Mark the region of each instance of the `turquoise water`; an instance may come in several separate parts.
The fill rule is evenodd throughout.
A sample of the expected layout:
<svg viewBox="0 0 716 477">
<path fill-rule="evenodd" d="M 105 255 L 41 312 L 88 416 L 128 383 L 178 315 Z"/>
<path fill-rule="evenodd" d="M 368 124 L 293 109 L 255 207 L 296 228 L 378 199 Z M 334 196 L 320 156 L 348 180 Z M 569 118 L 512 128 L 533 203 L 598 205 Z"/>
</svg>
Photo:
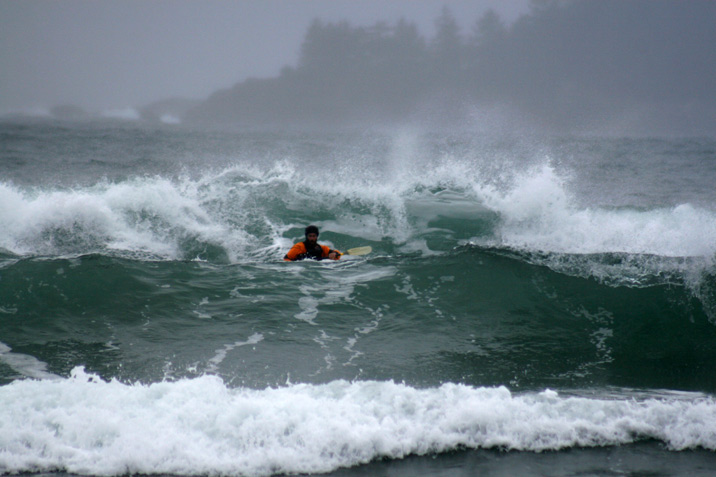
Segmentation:
<svg viewBox="0 0 716 477">
<path fill-rule="evenodd" d="M 193 475 L 256 475 L 314 473 L 382 475 L 505 475 L 665 472 L 669 475 L 709 475 L 716 467 L 716 267 L 716 143 L 709 139 L 647 138 L 520 138 L 430 134 L 406 129 L 389 133 L 210 132 L 128 123 L 64 123 L 39 120 L 0 124 L 0 471 L 105 475 L 133 473 Z M 282 256 L 310 222 L 321 227 L 320 241 L 341 250 L 370 244 L 372 254 L 333 262 L 283 263 Z"/>
</svg>

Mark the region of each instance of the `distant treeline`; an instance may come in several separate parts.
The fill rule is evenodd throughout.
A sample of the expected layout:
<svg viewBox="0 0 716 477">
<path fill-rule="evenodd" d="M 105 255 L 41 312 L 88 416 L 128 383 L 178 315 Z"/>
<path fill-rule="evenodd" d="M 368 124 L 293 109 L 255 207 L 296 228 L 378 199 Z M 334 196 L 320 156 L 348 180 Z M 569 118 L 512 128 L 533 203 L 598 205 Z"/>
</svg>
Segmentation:
<svg viewBox="0 0 716 477">
<path fill-rule="evenodd" d="M 436 33 L 430 40 L 422 36 L 415 25 L 403 20 L 393 24 L 379 23 L 370 27 L 355 27 L 347 22 L 327 23 L 315 20 L 306 33 L 296 67 L 286 66 L 277 78 L 246 80 L 227 90 L 219 91 L 188 113 L 187 120 L 245 125 L 268 124 L 378 124 L 421 119 L 446 125 L 493 120 L 504 113 L 556 130 L 588 129 L 604 123 L 646 126 L 682 132 L 714 131 L 716 112 L 716 2 L 705 0 L 619 0 L 533 1 L 530 13 L 508 26 L 493 10 L 476 19 L 469 32 L 462 31 L 447 6 L 435 21 Z"/>
</svg>

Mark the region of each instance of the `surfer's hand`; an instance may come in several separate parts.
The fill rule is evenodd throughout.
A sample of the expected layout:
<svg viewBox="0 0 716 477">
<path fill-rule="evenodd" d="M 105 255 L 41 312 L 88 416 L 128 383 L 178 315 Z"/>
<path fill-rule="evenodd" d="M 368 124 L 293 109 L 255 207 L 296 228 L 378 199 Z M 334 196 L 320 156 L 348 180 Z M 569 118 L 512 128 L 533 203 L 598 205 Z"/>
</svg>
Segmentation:
<svg viewBox="0 0 716 477">
<path fill-rule="evenodd" d="M 340 254 L 339 253 L 335 251 L 331 251 L 328 255 L 328 258 L 333 260 L 337 260 L 340 256 Z"/>
</svg>

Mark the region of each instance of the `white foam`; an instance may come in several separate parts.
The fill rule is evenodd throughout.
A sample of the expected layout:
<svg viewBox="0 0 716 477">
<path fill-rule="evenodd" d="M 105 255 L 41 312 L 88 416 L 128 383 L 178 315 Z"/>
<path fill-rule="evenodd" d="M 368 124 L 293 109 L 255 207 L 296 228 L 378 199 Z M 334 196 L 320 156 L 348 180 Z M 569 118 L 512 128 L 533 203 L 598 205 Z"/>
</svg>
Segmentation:
<svg viewBox="0 0 716 477">
<path fill-rule="evenodd" d="M 568 192 L 563 181 L 551 166 L 543 165 L 516 177 L 513 187 L 503 192 L 481 187 L 478 193 L 488 206 L 499 213 L 502 218 L 499 233 L 501 244 L 518 249 L 545 252 L 584 254 L 599 253 L 616 253 L 649 254 L 670 257 L 712 257 L 716 252 L 716 214 L 689 204 L 649 210 L 588 208 L 579 208 Z"/>
<path fill-rule="evenodd" d="M 109 250 L 146 253 L 157 257 L 173 259 L 182 258 L 182 244 L 188 240 L 196 240 L 221 246 L 233 259 L 246 240 L 240 230 L 229 228 L 221 216 L 211 213 L 204 203 L 213 199 L 197 189 L 198 184 L 191 181 L 176 183 L 162 178 L 149 178 L 114 184 L 103 184 L 76 190 L 22 191 L 13 186 L 0 183 L 0 247 L 19 255 L 36 254 L 78 254 Z"/>
<path fill-rule="evenodd" d="M 249 345 L 254 345 L 262 341 L 264 337 L 261 333 L 254 333 L 245 341 L 238 341 L 231 344 L 224 345 L 224 347 L 215 351 L 215 356 L 210 359 L 208 363 L 207 371 L 212 373 L 217 371 L 219 366 L 224 360 L 229 352 L 238 347 Z"/>
<path fill-rule="evenodd" d="M 47 371 L 47 364 L 30 355 L 12 352 L 12 349 L 4 343 L 0 342 L 0 361 L 7 365 L 15 371 L 26 377 L 41 379 L 61 379 L 61 377 Z"/>
<path fill-rule="evenodd" d="M 393 458 L 453 450 L 460 447 L 514 449 L 536 451 L 583 446 L 619 445 L 646 438 L 657 439 L 673 450 L 701 447 L 716 451 L 716 402 L 713 397 L 698 395 L 607 399 L 561 396 L 556 392 L 516 395 L 504 388 L 480 388 L 448 383 L 437 388 L 419 389 L 390 382 L 354 382 L 336 381 L 321 385 L 296 384 L 261 390 L 227 388 L 219 378 L 212 376 L 146 385 L 105 382 L 77 367 L 69 379 L 58 381 L 16 381 L 0 388 L 0 468 L 4 472 L 39 472 L 60 470 L 79 474 L 124 475 L 128 473 L 255 475 L 325 472 L 370 461 L 383 456 Z"/>
</svg>

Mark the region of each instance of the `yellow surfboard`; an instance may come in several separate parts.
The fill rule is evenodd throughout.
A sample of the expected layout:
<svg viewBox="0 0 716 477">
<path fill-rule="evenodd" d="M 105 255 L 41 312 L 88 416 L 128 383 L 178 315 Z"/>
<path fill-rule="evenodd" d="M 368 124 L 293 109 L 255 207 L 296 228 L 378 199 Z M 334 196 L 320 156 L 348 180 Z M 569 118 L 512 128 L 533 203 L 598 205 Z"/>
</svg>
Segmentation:
<svg viewBox="0 0 716 477">
<path fill-rule="evenodd" d="M 361 246 L 363 247 L 358 247 L 349 249 L 343 254 L 345 255 L 364 255 L 368 254 L 372 251 L 372 247 L 370 246 Z"/>
</svg>

